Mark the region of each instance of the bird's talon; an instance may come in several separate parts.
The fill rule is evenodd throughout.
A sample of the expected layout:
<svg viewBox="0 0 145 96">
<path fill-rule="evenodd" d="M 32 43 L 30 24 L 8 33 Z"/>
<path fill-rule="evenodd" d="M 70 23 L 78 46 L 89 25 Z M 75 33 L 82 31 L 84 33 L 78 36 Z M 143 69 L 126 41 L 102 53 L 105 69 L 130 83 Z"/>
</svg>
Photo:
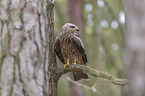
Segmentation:
<svg viewBox="0 0 145 96">
<path fill-rule="evenodd" d="M 64 69 L 70 64 L 68 63 L 66 64 L 64 64 Z"/>
<path fill-rule="evenodd" d="M 64 70 L 66 66 L 64 63 Z"/>
</svg>

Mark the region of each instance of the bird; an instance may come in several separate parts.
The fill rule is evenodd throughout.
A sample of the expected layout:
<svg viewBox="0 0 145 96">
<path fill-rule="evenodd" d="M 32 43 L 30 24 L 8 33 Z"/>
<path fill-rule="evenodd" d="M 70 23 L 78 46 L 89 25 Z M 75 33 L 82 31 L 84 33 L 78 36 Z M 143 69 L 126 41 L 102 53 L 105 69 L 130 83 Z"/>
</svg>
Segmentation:
<svg viewBox="0 0 145 96">
<path fill-rule="evenodd" d="M 64 68 L 68 65 L 86 65 L 87 61 L 87 58 L 85 49 L 84 45 L 77 32 L 79 32 L 79 28 L 74 24 L 70 23 L 65 23 L 61 30 L 61 31 L 58 36 L 57 36 L 55 40 L 55 44 L 54 46 L 55 52 L 58 57 L 63 64 L 64 64 Z M 73 72 L 74 81 L 78 81 L 82 79 L 89 79 L 88 75 L 86 73 L 82 72 Z"/>
</svg>

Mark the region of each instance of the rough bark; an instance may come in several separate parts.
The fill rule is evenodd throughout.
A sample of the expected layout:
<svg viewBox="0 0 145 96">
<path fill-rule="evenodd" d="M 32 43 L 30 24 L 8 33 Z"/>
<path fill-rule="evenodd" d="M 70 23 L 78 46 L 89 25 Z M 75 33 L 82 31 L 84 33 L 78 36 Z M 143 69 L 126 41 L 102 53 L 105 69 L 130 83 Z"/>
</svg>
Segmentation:
<svg viewBox="0 0 145 96">
<path fill-rule="evenodd" d="M 47 75 L 47 62 L 46 64 L 47 58 L 46 51 L 46 20 L 45 22 L 46 14 L 46 4 L 45 0 L 37 0 L 33 1 L 23 0 L 1 0 L 0 3 L 0 96 L 46 96 L 48 92 L 48 88 L 47 83 L 48 82 Z"/>
<path fill-rule="evenodd" d="M 48 26 L 47 24 L 48 28 L 47 36 L 48 42 L 47 44 L 48 48 L 48 64 L 49 64 L 48 68 L 48 72 L 49 86 L 49 96 L 57 96 L 57 89 L 58 79 L 60 78 L 56 77 L 56 73 L 55 72 L 57 69 L 56 61 L 55 57 L 54 46 L 54 13 L 53 15 L 54 9 L 54 5 L 53 0 L 47 0 L 47 12 Z"/>
<path fill-rule="evenodd" d="M 145 1 L 143 0 L 137 1 L 139 0 L 126 0 L 126 4 L 127 12 L 127 29 L 128 29 L 126 33 L 125 34 L 125 40 L 124 57 L 124 61 L 125 63 L 128 76 L 129 80 L 130 78 L 129 89 L 129 96 L 144 96 L 145 94 L 145 59 L 145 24 L 145 10 L 144 12 L 145 6 Z"/>
</svg>

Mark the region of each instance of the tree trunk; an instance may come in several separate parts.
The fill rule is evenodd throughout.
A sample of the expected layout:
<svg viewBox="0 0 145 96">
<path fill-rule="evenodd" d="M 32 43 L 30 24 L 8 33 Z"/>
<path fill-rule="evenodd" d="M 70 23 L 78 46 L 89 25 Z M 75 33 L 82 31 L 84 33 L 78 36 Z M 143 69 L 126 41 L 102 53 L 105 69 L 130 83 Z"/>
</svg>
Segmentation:
<svg viewBox="0 0 145 96">
<path fill-rule="evenodd" d="M 129 96 L 145 96 L 145 10 L 144 12 L 145 6 L 145 1 L 143 0 L 137 1 L 139 0 L 126 0 L 127 16 L 127 26 L 128 32 L 125 33 L 125 40 L 124 57 L 124 61 L 126 65 L 127 75 L 128 73 L 128 78 L 130 79 L 129 86 Z"/>
<path fill-rule="evenodd" d="M 54 16 L 53 11 L 54 13 L 54 7 L 53 0 L 48 0 L 47 5 L 47 12 L 48 26 L 47 24 L 48 28 L 47 36 L 48 38 L 47 37 L 48 44 L 47 42 L 48 52 L 48 65 L 49 63 L 48 69 L 49 89 L 49 96 L 56 96 L 58 95 L 57 92 L 58 79 L 60 78 L 56 77 L 55 69 L 56 70 L 57 70 L 57 66 L 56 61 L 54 49 Z"/>
<path fill-rule="evenodd" d="M 97 18 L 98 20 L 97 13 L 97 7 L 96 0 L 91 0 L 91 2 L 93 6 L 92 12 L 93 14 L 93 26 L 92 30 L 93 28 L 92 32 L 93 31 L 91 35 L 91 40 L 90 44 L 92 44 L 89 46 L 93 46 L 92 50 L 94 50 L 92 52 L 92 56 L 90 56 L 94 58 L 90 58 L 92 59 L 89 61 L 94 61 L 90 63 L 94 63 L 93 62 L 97 63 L 98 58 L 97 53 L 98 55 L 98 31 L 97 33 L 98 29 L 97 30 L 98 26 L 98 22 Z M 93 66 L 97 68 L 98 68 L 98 65 Z M 97 59 L 96 60 L 96 58 L 97 58 Z"/>
<path fill-rule="evenodd" d="M 67 17 L 67 22 L 69 22 L 75 24 L 79 27 L 80 31 L 79 33 L 82 33 L 83 32 L 82 19 L 82 0 L 67 0 L 67 15 L 66 13 Z"/>
<path fill-rule="evenodd" d="M 3 0 L 1 1 L 0 2 L 0 52 L 0 96 L 47 96 L 48 94 L 48 86 L 47 81 L 48 83 L 47 72 L 47 66 L 48 66 L 46 61 L 48 61 L 47 55 L 46 44 L 46 12 L 46 1 L 40 0 L 36 1 L 18 0 Z"/>
</svg>

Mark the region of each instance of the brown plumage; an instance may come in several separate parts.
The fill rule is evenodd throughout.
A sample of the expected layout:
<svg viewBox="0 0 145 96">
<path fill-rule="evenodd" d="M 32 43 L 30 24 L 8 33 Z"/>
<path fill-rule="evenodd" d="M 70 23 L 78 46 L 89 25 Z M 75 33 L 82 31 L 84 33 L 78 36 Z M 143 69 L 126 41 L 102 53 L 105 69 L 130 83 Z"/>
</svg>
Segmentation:
<svg viewBox="0 0 145 96">
<path fill-rule="evenodd" d="M 79 31 L 77 26 L 73 24 L 69 23 L 66 23 L 62 28 L 61 32 L 60 33 L 57 37 L 55 41 L 55 51 L 58 57 L 63 64 L 75 64 L 86 65 L 87 61 L 86 52 L 85 53 L 85 48 L 81 40 L 76 32 L 77 31 Z M 75 82 L 76 81 L 77 81 L 81 79 L 88 79 L 88 77 L 86 73 L 80 72 L 73 72 Z"/>
</svg>

